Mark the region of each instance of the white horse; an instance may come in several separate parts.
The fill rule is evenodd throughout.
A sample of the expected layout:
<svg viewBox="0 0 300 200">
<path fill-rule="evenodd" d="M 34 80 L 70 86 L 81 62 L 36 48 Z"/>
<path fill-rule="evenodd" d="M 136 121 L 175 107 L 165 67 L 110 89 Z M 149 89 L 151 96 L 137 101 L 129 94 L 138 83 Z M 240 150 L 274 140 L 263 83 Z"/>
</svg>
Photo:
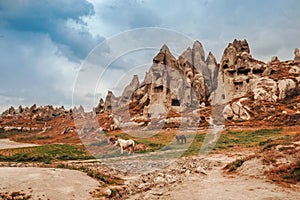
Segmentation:
<svg viewBox="0 0 300 200">
<path fill-rule="evenodd" d="M 130 139 L 128 140 L 120 139 L 116 136 L 114 137 L 109 138 L 109 141 L 114 145 L 118 147 L 120 147 L 121 151 L 121 154 L 123 154 L 123 150 L 125 150 L 125 149 L 129 151 L 129 153 L 134 153 L 134 148 L 135 144 L 134 140 Z"/>
</svg>

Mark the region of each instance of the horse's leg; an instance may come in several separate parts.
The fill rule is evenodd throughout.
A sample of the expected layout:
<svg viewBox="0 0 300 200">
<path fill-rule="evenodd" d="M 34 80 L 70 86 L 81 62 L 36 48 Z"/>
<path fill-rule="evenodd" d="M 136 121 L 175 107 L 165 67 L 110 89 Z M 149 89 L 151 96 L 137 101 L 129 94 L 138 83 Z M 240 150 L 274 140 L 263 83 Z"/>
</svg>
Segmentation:
<svg viewBox="0 0 300 200">
<path fill-rule="evenodd" d="M 129 156 L 132 152 L 132 145 L 128 146 L 128 154 Z"/>
<path fill-rule="evenodd" d="M 121 154 L 123 154 L 123 146 L 121 144 L 120 149 L 121 147 Z"/>
<path fill-rule="evenodd" d="M 128 152 L 128 155 L 130 155 L 131 151 L 130 150 L 130 146 L 127 146 L 126 148 Z"/>
</svg>

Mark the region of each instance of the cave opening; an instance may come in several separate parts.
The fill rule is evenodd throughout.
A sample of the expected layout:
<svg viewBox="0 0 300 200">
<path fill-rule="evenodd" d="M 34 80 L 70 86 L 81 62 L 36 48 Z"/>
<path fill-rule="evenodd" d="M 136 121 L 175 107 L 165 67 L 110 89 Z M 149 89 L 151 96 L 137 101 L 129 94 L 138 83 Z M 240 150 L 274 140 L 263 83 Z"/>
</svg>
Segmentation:
<svg viewBox="0 0 300 200">
<path fill-rule="evenodd" d="M 224 66 L 223 64 L 223 69 L 228 69 L 229 67 L 226 63 Z"/>
<path fill-rule="evenodd" d="M 180 106 L 180 103 L 178 99 L 172 99 L 171 105 L 174 106 Z"/>
<path fill-rule="evenodd" d="M 154 86 L 154 91 L 155 93 L 159 93 L 163 92 L 163 85 L 155 87 Z"/>
<path fill-rule="evenodd" d="M 238 75 L 248 75 L 248 73 L 252 70 L 244 68 L 242 67 L 243 68 L 239 68 L 237 72 Z"/>
<path fill-rule="evenodd" d="M 264 69 L 253 69 L 252 73 L 253 71 L 253 74 L 262 74 L 264 71 Z"/>
</svg>

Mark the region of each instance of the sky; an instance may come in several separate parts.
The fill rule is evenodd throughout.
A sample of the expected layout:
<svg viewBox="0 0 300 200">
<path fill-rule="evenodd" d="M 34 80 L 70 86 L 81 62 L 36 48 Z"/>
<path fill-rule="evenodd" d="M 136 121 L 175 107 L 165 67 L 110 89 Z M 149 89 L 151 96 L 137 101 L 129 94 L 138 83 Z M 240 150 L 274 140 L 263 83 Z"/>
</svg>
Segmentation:
<svg viewBox="0 0 300 200">
<path fill-rule="evenodd" d="M 117 36 L 127 31 L 149 27 L 162 28 L 177 32 L 194 40 L 198 40 L 203 44 L 206 54 L 211 50 L 219 62 L 225 47 L 235 39 L 247 39 L 250 47 L 252 56 L 263 61 L 268 62 L 274 54 L 281 60 L 293 59 L 293 52 L 296 47 L 300 48 L 300 2 L 296 0 L 201 0 L 195 1 L 143 0 L 6 0 L 0 0 L 0 112 L 11 106 L 16 106 L 20 105 L 29 106 L 33 104 L 44 105 L 50 104 L 58 106 L 63 105 L 71 108 L 76 83 L 87 64 L 86 60 L 97 47 L 101 43 L 112 40 Z M 87 100 L 105 96 L 107 89 L 116 89 L 115 93 L 119 95 L 125 85 L 135 73 L 141 74 L 139 78 L 143 79 L 143 73 L 149 68 L 152 61 L 150 58 L 154 56 L 158 50 L 154 49 L 140 53 L 133 53 L 125 59 L 119 59 L 110 65 L 111 75 L 103 79 L 98 90 L 94 88 L 84 90 L 76 100 L 76 104 L 84 104 Z M 134 55 L 144 62 L 136 64 Z M 135 68 L 139 68 L 135 71 L 130 68 L 131 63 Z M 158 42 L 162 42 L 157 38 L 152 38 Z M 126 45 L 126 40 L 119 44 Z M 111 50 L 107 50 L 108 55 Z M 126 76 L 122 75 L 126 72 Z"/>
</svg>

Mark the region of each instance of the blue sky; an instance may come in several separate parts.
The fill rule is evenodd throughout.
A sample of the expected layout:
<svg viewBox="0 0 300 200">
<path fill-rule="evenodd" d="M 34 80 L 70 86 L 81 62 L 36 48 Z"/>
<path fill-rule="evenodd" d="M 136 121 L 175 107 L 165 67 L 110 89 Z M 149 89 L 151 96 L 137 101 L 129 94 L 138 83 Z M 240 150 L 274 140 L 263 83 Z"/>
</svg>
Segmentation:
<svg viewBox="0 0 300 200">
<path fill-rule="evenodd" d="M 42 105 L 49 104 L 70 106 L 72 102 L 72 95 L 73 87 L 78 72 L 82 63 L 91 50 L 102 41 L 127 30 L 146 27 L 158 27 L 172 29 L 202 42 L 206 52 L 212 51 L 219 61 L 225 46 L 235 38 L 248 40 L 253 56 L 266 62 L 275 54 L 282 60 L 292 59 L 295 46 L 300 48 L 300 4 L 298 0 L 254 0 L 250 1 L 230 0 L 169 1 L 165 0 L 136 0 L 132 1 L 118 0 L 55 0 L 0 0 L 0 112 L 9 106 L 28 105 L 35 103 Z M 87 91 L 86 98 L 93 96 Z M 106 88 L 99 92 L 104 95 Z"/>
</svg>

